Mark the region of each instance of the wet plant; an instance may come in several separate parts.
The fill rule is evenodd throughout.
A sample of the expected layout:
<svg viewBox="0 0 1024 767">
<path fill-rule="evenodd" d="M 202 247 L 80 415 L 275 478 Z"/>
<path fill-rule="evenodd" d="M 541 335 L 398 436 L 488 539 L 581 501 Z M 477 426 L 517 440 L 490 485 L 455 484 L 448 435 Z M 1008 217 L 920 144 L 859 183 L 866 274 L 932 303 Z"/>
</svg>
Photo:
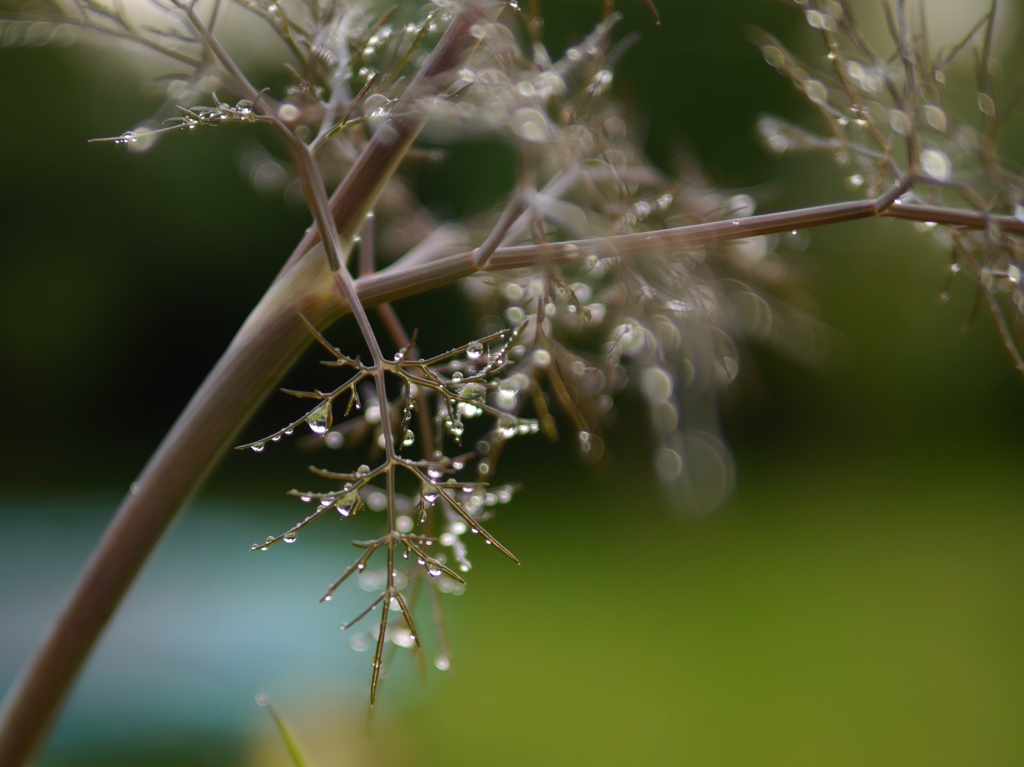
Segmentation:
<svg viewBox="0 0 1024 767">
<path fill-rule="evenodd" d="M 517 435 L 537 433 L 538 423 L 490 403 L 489 399 L 509 402 L 510 398 L 499 392 L 512 365 L 509 359 L 523 328 L 499 332 L 429 359 L 420 359 L 412 339 L 390 359 L 373 368 L 345 355 L 310 325 L 310 332 L 332 357 L 323 364 L 346 371 L 348 378 L 331 392 L 287 392 L 317 402 L 304 416 L 264 439 L 239 447 L 261 452 L 268 442 L 276 442 L 302 425 L 338 446 L 344 441 L 367 440 L 381 460 L 376 466 L 362 464 L 350 473 L 312 467 L 312 473 L 341 487 L 328 491 L 289 491 L 304 503 L 315 503 L 315 511 L 283 533 L 253 545 L 252 551 L 265 550 L 278 542 L 295 543 L 300 530 L 330 511 L 348 519 L 364 508 L 386 512 L 386 529 L 379 538 L 352 543 L 363 552 L 328 589 L 320 601 L 330 601 L 335 591 L 354 574 L 365 588 L 381 587 L 380 593 L 362 613 L 340 627 L 346 631 L 381 606 L 370 690 L 370 703 L 375 700 L 386 640 L 400 647 L 421 647 L 413 611 L 426 583 L 442 647 L 433 664 L 444 671 L 450 663 L 439 595 L 459 590 L 466 585 L 462 575 L 472 569 L 464 536 L 471 532 L 518 564 L 516 557 L 482 526 L 496 505 L 510 502 L 515 488 L 489 483 L 504 443 Z M 471 450 L 463 449 L 468 422 L 482 417 L 491 421 Z M 365 407 L 365 413 L 331 430 L 336 402 L 347 416 Z M 374 383 L 379 371 L 394 381 L 394 393 Z M 383 552 L 384 569 L 371 569 L 376 552 Z M 445 454 L 446 443 L 456 453 L 454 458 Z M 388 620 L 391 611 L 397 612 L 401 620 Z M 411 561 L 411 568 L 400 568 L 404 561 Z M 357 638 L 355 647 L 366 646 Z"/>
<path fill-rule="evenodd" d="M 744 344 L 771 343 L 798 358 L 814 358 L 823 330 L 808 312 L 784 255 L 802 243 L 791 234 L 810 227 L 879 216 L 908 219 L 932 233 L 951 250 L 950 277 L 970 274 L 1021 371 L 1023 188 L 1018 170 L 999 156 L 999 137 L 1014 101 L 992 52 L 996 7 L 953 49 L 931 52 L 923 22 L 904 1 L 885 6 L 891 43 L 879 53 L 870 46 L 842 0 L 805 0 L 795 3 L 821 37 L 820 66 L 803 63 L 766 32 L 756 36 L 765 58 L 807 96 L 820 120 L 820 133 L 765 116 L 758 131 L 771 152 L 818 151 L 834 157 L 859 200 L 757 215 L 753 196 L 714 189 L 693 163 L 670 176 L 648 162 L 614 89 L 614 66 L 637 38 L 615 36 L 620 19 L 611 4 L 594 32 L 560 54 L 545 47 L 538 12 L 496 2 L 438 3 L 403 19 L 402 10 L 376 12 L 335 2 L 199 4 L 182 0 L 151 0 L 160 23 L 144 21 L 119 3 L 79 0 L 13 7 L 0 24 L 7 44 L 60 42 L 80 34 L 124 41 L 169 62 L 165 103 L 153 118 L 106 141 L 139 151 L 187 131 L 268 129 L 281 149 L 258 158 L 308 208 L 313 224 L 129 492 L 57 624 L 7 698 L 0 738 L 0 765 L 21 764 L 36 750 L 78 669 L 163 530 L 305 348 L 316 342 L 339 379 L 332 389 L 286 392 L 311 404 L 281 428 L 239 447 L 259 452 L 306 428 L 326 446 L 360 451 L 346 465 L 313 467 L 318 487 L 289 493 L 313 509 L 293 526 L 252 546 L 254 552 L 294 541 L 324 515 L 381 512 L 380 536 L 353 544 L 362 552 L 325 592 L 323 602 L 352 577 L 377 596 L 345 629 L 380 610 L 353 645 L 374 648 L 369 699 L 375 701 L 388 645 L 422 654 L 416 613 L 426 601 L 442 645 L 433 662 L 442 671 L 452 663 L 440 596 L 462 591 L 474 537 L 517 561 L 484 525 L 517 488 L 497 475 L 498 462 L 510 438 L 566 433 L 584 459 L 597 462 L 607 450 L 602 429 L 622 390 L 637 391 L 650 412 L 655 476 L 681 508 L 706 513 L 729 495 L 735 470 L 718 428 L 716 398 L 738 376 Z M 448 137 L 497 136 L 516 150 L 517 180 L 502 209 L 452 225 L 433 216 L 398 176 L 424 128 Z M 481 328 L 448 351 L 408 331 L 391 302 L 460 280 L 482 312 Z M 216 31 L 226 8 L 252 15 L 285 44 L 289 83 L 280 93 L 251 83 Z M 977 112 L 957 115 L 945 76 L 954 60 L 971 54 L 978 60 Z M 356 322 L 364 349 L 340 349 L 327 340 L 326 327 L 347 314 Z M 387 334 L 378 338 L 371 311 Z"/>
<path fill-rule="evenodd" d="M 773 153 L 820 152 L 830 154 L 846 174 L 847 187 L 871 197 L 892 197 L 892 216 L 916 221 L 921 230 L 930 231 L 950 254 L 950 281 L 965 273 L 975 278 L 978 305 L 986 304 L 1018 369 L 1024 372 L 1020 331 L 1024 310 L 1024 287 L 1021 280 L 1022 246 L 1020 236 L 1024 231 L 1024 184 L 1019 167 L 999 156 L 1000 139 L 1019 99 L 1019 82 L 1009 82 L 993 49 L 997 20 L 997 4 L 951 48 L 932 51 L 922 8 L 904 2 L 882 5 L 892 44 L 890 50 L 875 51 L 862 33 L 847 2 L 802 3 L 808 24 L 822 34 L 826 66 L 814 67 L 799 60 L 771 35 L 762 32 L 756 37 L 766 60 L 807 96 L 825 129 L 816 134 L 772 116 L 763 117 L 758 127 L 764 143 Z M 977 87 L 970 109 L 956 108 L 959 96 L 946 75 L 960 59 L 973 60 Z"/>
</svg>

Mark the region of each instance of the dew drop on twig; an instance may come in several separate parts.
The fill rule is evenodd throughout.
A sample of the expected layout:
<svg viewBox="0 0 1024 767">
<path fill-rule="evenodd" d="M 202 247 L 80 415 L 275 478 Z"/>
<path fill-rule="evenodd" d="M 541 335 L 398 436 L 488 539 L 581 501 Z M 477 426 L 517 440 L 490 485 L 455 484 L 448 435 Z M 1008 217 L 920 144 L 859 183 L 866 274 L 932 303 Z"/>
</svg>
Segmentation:
<svg viewBox="0 0 1024 767">
<path fill-rule="evenodd" d="M 306 416 L 306 421 L 311 431 L 316 434 L 320 435 L 325 434 L 330 425 L 331 419 L 331 405 L 328 400 L 324 400 L 313 410 Z"/>
</svg>

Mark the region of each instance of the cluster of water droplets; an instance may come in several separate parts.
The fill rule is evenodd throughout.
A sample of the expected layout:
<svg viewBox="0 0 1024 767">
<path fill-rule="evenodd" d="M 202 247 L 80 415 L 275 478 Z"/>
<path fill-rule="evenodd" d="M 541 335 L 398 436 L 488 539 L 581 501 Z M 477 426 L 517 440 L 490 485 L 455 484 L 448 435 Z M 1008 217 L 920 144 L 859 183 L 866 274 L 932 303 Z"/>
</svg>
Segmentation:
<svg viewBox="0 0 1024 767">
<path fill-rule="evenodd" d="M 381 621 L 372 621 L 349 640 L 356 649 L 379 648 L 378 640 L 408 649 L 418 645 L 407 596 L 415 582 L 428 583 L 431 595 L 462 594 L 466 586 L 462 575 L 471 569 L 469 540 L 476 538 L 512 556 L 484 527 L 498 508 L 512 501 L 516 486 L 491 483 L 502 448 L 511 439 L 539 431 L 538 421 L 522 416 L 518 396 L 522 328 L 496 332 L 429 359 L 414 358 L 412 347 L 403 348 L 382 365 L 389 384 L 389 400 L 381 403 L 371 382 L 372 371 L 357 360 L 347 357 L 316 333 L 317 340 L 335 357 L 324 364 L 345 371 L 346 379 L 329 392 L 289 392 L 295 396 L 317 400 L 299 418 L 265 438 L 242 446 L 257 452 L 299 429 L 306 441 L 319 439 L 331 447 L 368 445 L 368 461 L 345 471 L 315 468 L 312 473 L 334 485 L 326 489 L 289 491 L 309 512 L 289 529 L 252 546 L 253 551 L 266 551 L 276 543 L 295 544 L 308 526 L 322 517 L 344 520 L 361 511 L 387 516 L 387 528 L 380 538 L 354 544 L 363 552 L 321 599 L 330 602 L 336 589 L 351 575 L 364 590 L 379 592 L 377 600 L 344 630 L 375 610 Z M 394 453 L 372 451 L 387 446 L 382 434 L 388 420 L 397 438 Z M 450 652 L 444 646 L 433 662 L 442 670 L 450 666 Z M 392 573 L 379 569 L 386 549 L 396 564 Z M 416 435 L 422 427 L 421 409 L 432 416 L 431 428 Z M 387 621 L 379 610 L 389 611 Z"/>
<path fill-rule="evenodd" d="M 922 182 L 945 186 L 970 175 L 977 164 L 976 156 L 982 144 L 972 129 L 950 117 L 945 90 L 945 70 L 951 62 L 942 52 L 929 60 L 924 49 L 915 44 L 892 42 L 893 47 L 902 47 L 907 58 L 874 56 L 855 35 L 851 35 L 840 3 L 829 2 L 813 6 L 801 2 L 809 26 L 826 34 L 827 52 L 820 67 L 801 62 L 775 38 L 761 33 L 759 43 L 765 60 L 802 90 L 829 128 L 820 136 L 772 115 L 761 118 L 758 128 L 763 142 L 772 152 L 823 151 L 831 153 L 839 165 L 847 168 L 846 186 L 874 198 L 913 169 Z M 994 118 L 996 109 L 990 93 L 980 92 L 977 109 L 983 114 Z"/>
<path fill-rule="evenodd" d="M 917 220 L 914 226 L 953 254 L 952 278 L 965 265 L 992 298 L 988 306 L 1001 315 L 1001 303 L 1008 300 L 1020 322 L 1024 304 L 1020 286 L 1021 232 L 1017 225 L 1001 225 L 994 217 L 1017 218 L 1023 196 L 1017 170 L 1008 168 L 994 155 L 991 136 L 997 135 L 1004 116 L 999 100 L 1005 78 L 1002 64 L 990 54 L 995 7 L 962 40 L 948 48 L 926 46 L 920 19 L 902 15 L 902 7 L 892 10 L 890 51 L 871 52 L 838 1 L 795 0 L 811 28 L 821 31 L 827 52 L 821 66 L 811 66 L 797 59 L 774 38 L 763 34 L 759 41 L 765 60 L 802 90 L 828 128 L 819 136 L 771 115 L 762 119 L 758 128 L 766 147 L 777 153 L 801 150 L 828 151 L 845 170 L 846 187 L 874 198 L 909 180 L 914 186 L 894 203 L 930 206 L 935 210 L 934 220 Z M 944 209 L 985 210 L 991 217 L 983 231 L 964 231 L 942 226 Z M 975 112 L 961 93 L 947 89 L 947 71 L 959 66 L 974 67 Z M 1023 358 L 1003 318 L 998 319 L 1004 339 L 1023 371 Z M 948 287 L 939 295 L 942 302 L 950 299 Z"/>
<path fill-rule="evenodd" d="M 775 301 L 765 293 L 784 280 L 788 272 L 774 251 L 787 237 L 773 235 L 739 240 L 719 246 L 687 249 L 663 248 L 654 236 L 648 253 L 619 259 L 612 247 L 576 248 L 575 258 L 552 271 L 526 269 L 473 279 L 468 286 L 476 300 L 489 296 L 492 312 L 510 323 L 526 323 L 514 355 L 519 363 L 492 395 L 497 406 L 513 409 L 540 397 L 567 412 L 581 456 L 598 460 L 606 450 L 599 431 L 614 410 L 614 398 L 626 387 L 640 392 L 649 407 L 652 429 L 658 440 L 654 455 L 655 475 L 667 486 L 687 485 L 685 502 L 705 511 L 724 499 L 732 483 L 732 459 L 718 435 L 715 392 L 735 380 L 740 368 L 739 344 L 746 339 L 771 340 L 786 327 Z M 601 188 L 602 198 L 589 200 L 583 183 L 564 192 L 579 219 L 615 233 L 635 234 L 702 221 L 739 220 L 754 214 L 756 201 L 747 194 L 724 195 L 710 188 L 693 166 L 674 180 L 635 171 L 648 166 L 625 122 L 610 105 L 593 113 L 591 121 L 575 126 L 575 155 L 562 162 L 586 162 L 596 169 L 588 184 Z M 574 234 L 564 206 L 545 199 L 536 205 L 552 238 Z M 711 471 L 713 489 L 695 487 L 692 466 Z M 727 290 L 717 271 L 724 263 L 730 271 Z M 630 186 L 606 182 L 628 178 Z"/>
</svg>

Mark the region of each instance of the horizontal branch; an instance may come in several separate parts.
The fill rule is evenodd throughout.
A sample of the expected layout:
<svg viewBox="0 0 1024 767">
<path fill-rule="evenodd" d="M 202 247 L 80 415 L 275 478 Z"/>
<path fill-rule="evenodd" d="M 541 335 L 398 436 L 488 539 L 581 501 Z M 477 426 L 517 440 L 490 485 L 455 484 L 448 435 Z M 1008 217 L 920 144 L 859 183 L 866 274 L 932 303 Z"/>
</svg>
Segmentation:
<svg viewBox="0 0 1024 767">
<path fill-rule="evenodd" d="M 34 757 L 87 656 L 170 522 L 207 477 L 245 425 L 312 339 L 299 314 L 320 328 L 331 324 L 346 308 L 326 268 L 322 246 L 311 252 L 308 235 L 298 247 L 169 431 L 120 506 L 54 622 L 7 693 L 0 710 L 0 767 L 20 767 Z M 422 124 L 422 116 L 396 118 L 374 136 L 333 196 L 330 213 L 343 237 L 354 237 L 379 192 L 401 160 Z M 471 3 L 453 22 L 410 87 L 410 98 L 424 98 L 445 88 L 479 42 L 471 28 L 501 6 L 493 3 L 485 7 Z"/>
<path fill-rule="evenodd" d="M 878 216 L 875 200 L 863 200 L 668 229 L 556 243 L 499 248 L 490 255 L 484 270 L 488 272 L 530 267 L 545 262 L 568 262 L 585 259 L 592 255 L 602 258 L 629 258 L 659 254 L 669 257 L 685 250 L 727 241 Z M 478 272 L 474 250 L 445 256 L 429 262 L 406 265 L 400 260 L 387 269 L 356 281 L 359 296 L 364 305 L 370 306 L 422 293 L 453 282 Z"/>
<path fill-rule="evenodd" d="M 996 226 L 1006 233 L 1024 234 L 1024 221 L 1012 216 L 989 215 L 974 211 L 918 204 L 895 204 L 887 206 L 875 200 L 847 202 L 668 229 L 547 244 L 507 247 L 494 250 L 482 271 L 475 264 L 476 249 L 442 256 L 432 261 L 406 264 L 401 259 L 385 270 L 356 280 L 359 299 L 366 307 L 417 295 L 462 279 L 480 271 L 495 272 L 531 267 L 544 262 L 562 263 L 583 260 L 592 255 L 602 258 L 633 258 L 646 255 L 672 256 L 686 250 L 734 240 L 818 227 L 867 218 L 881 217 L 923 221 L 983 231 L 990 226 Z"/>
<path fill-rule="evenodd" d="M 1002 232 L 1024 235 L 1024 220 L 1013 216 L 989 214 L 977 211 L 914 203 L 894 204 L 881 215 L 888 217 L 954 226 L 972 229 L 984 230 L 991 226 L 998 227 Z"/>
<path fill-rule="evenodd" d="M 19 767 L 35 752 L 86 656 L 170 521 L 207 476 L 258 407 L 312 340 L 300 314 L 321 329 L 349 312 L 325 266 L 321 245 L 307 236 L 158 448 L 120 507 L 53 628 L 9 692 L 0 715 L 0 767 Z M 1024 223 L 1016 218 L 916 204 L 887 205 L 889 201 L 864 200 L 676 228 L 550 244 L 496 248 L 483 271 L 492 272 L 589 258 L 628 258 L 656 254 L 670 257 L 688 249 L 727 241 L 880 216 L 926 221 L 983 230 L 994 224 L 1007 232 L 1024 235 Z M 396 263 L 388 269 L 355 281 L 359 300 L 367 307 L 430 291 L 478 272 L 474 250 L 444 256 L 428 262 Z M 347 193 L 334 197 L 335 213 L 344 212 L 349 200 Z M 393 162 L 373 163 L 380 173 L 390 172 Z"/>
</svg>

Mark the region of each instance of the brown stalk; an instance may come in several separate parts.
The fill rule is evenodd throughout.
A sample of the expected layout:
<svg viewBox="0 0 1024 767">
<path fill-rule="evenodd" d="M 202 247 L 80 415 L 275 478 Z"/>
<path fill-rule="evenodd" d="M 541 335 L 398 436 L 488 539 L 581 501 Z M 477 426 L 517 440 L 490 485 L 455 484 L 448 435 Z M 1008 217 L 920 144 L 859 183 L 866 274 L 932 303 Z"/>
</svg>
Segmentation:
<svg viewBox="0 0 1024 767">
<path fill-rule="evenodd" d="M 262 402 L 312 339 L 299 315 L 321 329 L 352 310 L 351 302 L 344 300 L 325 260 L 318 230 L 306 236 L 165 438 L 126 497 L 51 630 L 5 699 L 0 719 L 0 767 L 18 767 L 35 756 L 84 660 L 170 521 L 201 484 Z M 397 263 L 389 269 L 358 279 L 353 295 L 364 308 L 428 291 L 479 271 L 477 260 L 486 261 L 486 270 L 502 270 L 597 256 L 629 258 L 651 253 L 669 256 L 684 250 L 718 242 L 878 216 L 905 218 L 974 229 L 995 225 L 1007 232 L 1024 233 L 1024 223 L 1015 219 L 933 206 L 895 204 L 891 193 L 878 200 L 858 201 L 672 229 L 560 243 L 470 251 L 420 263 Z M 328 214 L 333 220 L 332 266 L 340 260 L 335 238 L 350 243 L 380 191 L 422 126 L 422 117 L 398 117 L 388 130 L 377 133 L 326 205 L 320 200 L 318 223 Z M 421 97 L 444 83 L 444 73 L 460 65 L 476 41 L 469 32 L 473 17 L 459 16 L 409 90 L 410 98 Z M 399 114 L 417 115 L 411 108 Z"/>
<path fill-rule="evenodd" d="M 305 238 L 163 440 L 122 503 L 54 623 L 5 697 L 0 715 L 0 767 L 21 767 L 36 756 L 84 661 L 151 552 L 178 511 L 197 490 L 245 424 L 312 339 L 298 315 L 322 328 L 350 310 L 339 295 L 320 249 L 309 250 L 316 238 Z M 350 241 L 423 124 L 423 117 L 402 117 L 375 136 L 331 198 L 329 208 L 338 235 Z M 483 17 L 482 7 L 470 4 L 454 21 L 409 89 L 410 97 L 424 97 L 445 80 L 444 73 L 461 65 L 478 41 L 470 33 L 471 26 Z"/>
</svg>

